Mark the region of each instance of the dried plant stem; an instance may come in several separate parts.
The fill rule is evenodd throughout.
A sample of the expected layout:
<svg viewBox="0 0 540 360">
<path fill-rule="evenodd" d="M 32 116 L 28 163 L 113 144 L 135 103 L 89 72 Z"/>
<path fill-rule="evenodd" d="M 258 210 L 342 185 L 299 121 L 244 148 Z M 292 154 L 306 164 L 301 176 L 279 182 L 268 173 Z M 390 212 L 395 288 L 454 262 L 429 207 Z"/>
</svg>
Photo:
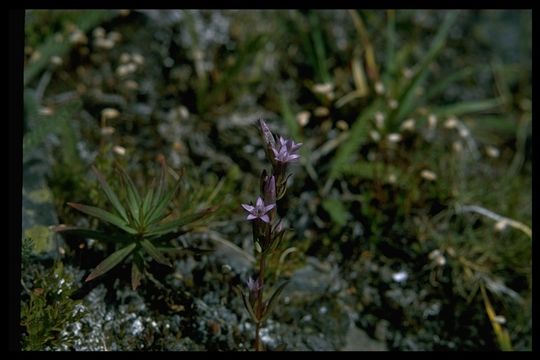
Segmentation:
<svg viewBox="0 0 540 360">
<path fill-rule="evenodd" d="M 458 206 L 456 210 L 457 213 L 475 212 L 499 222 L 504 222 L 510 226 L 520 230 L 525 233 L 528 237 L 532 238 L 532 230 L 526 225 L 522 223 L 512 219 L 502 216 L 482 207 L 475 205 L 466 205 L 464 206 Z"/>
</svg>

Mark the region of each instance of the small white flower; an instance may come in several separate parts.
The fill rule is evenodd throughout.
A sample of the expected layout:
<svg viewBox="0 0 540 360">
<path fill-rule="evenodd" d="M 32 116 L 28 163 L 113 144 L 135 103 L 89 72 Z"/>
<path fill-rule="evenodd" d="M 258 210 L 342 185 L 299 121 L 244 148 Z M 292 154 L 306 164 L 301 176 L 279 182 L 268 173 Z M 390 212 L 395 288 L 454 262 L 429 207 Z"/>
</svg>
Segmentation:
<svg viewBox="0 0 540 360">
<path fill-rule="evenodd" d="M 381 138 L 380 133 L 375 130 L 371 130 L 369 134 L 373 141 L 378 142 L 379 142 Z"/>
<path fill-rule="evenodd" d="M 453 149 L 456 153 L 460 153 L 463 149 L 463 146 L 461 142 L 459 141 L 454 141 L 452 145 Z"/>
<path fill-rule="evenodd" d="M 465 138 L 469 136 L 470 134 L 469 130 L 465 127 L 464 126 L 460 127 L 459 131 L 459 135 L 463 138 Z"/>
<path fill-rule="evenodd" d="M 457 118 L 453 117 L 451 117 L 447 119 L 444 125 L 445 128 L 448 129 L 453 129 L 457 127 L 458 123 L 458 122 Z"/>
<path fill-rule="evenodd" d="M 387 136 L 387 140 L 391 143 L 399 143 L 397 142 L 401 141 L 402 137 L 400 134 L 396 133 L 392 133 Z"/>
<path fill-rule="evenodd" d="M 436 127 L 438 120 L 436 116 L 437 115 L 431 114 L 428 117 L 428 125 L 430 129 L 432 129 Z"/>
<path fill-rule="evenodd" d="M 137 53 L 136 53 L 132 55 L 132 60 L 138 65 L 143 65 L 144 63 L 144 58 L 141 54 Z"/>
<path fill-rule="evenodd" d="M 56 65 L 58 66 L 62 64 L 63 62 L 62 58 L 58 56 L 52 56 L 50 59 L 51 64 Z"/>
<path fill-rule="evenodd" d="M 421 177 L 426 180 L 430 181 L 434 181 L 437 179 L 437 175 L 432 171 L 428 170 L 423 170 L 421 173 Z"/>
<path fill-rule="evenodd" d="M 495 230 L 499 232 L 505 230 L 508 224 L 509 223 L 505 220 L 499 220 L 494 226 Z"/>
<path fill-rule="evenodd" d="M 500 155 L 500 151 L 496 147 L 489 145 L 485 147 L 486 154 L 490 157 L 493 158 L 498 158 Z"/>
<path fill-rule="evenodd" d="M 101 114 L 104 119 L 114 119 L 118 117 L 120 113 L 119 112 L 117 109 L 111 108 L 106 108 L 101 111 Z"/>
<path fill-rule="evenodd" d="M 411 118 L 412 119 L 408 119 L 401 124 L 400 129 L 403 131 L 413 131 L 415 127 L 415 120 Z"/>
<path fill-rule="evenodd" d="M 382 95 L 384 93 L 385 89 L 384 84 L 382 82 L 378 81 L 375 85 L 375 91 L 378 95 Z"/>
<path fill-rule="evenodd" d="M 309 122 L 310 118 L 311 115 L 309 111 L 302 111 L 298 113 L 296 117 L 297 122 L 301 127 L 305 127 Z"/>
<path fill-rule="evenodd" d="M 404 68 L 403 71 L 403 75 L 408 79 L 412 78 L 414 74 L 414 71 L 410 68 Z"/>
<path fill-rule="evenodd" d="M 347 122 L 343 120 L 338 120 L 336 123 L 336 127 L 343 131 L 344 131 L 348 130 L 349 126 Z"/>
<path fill-rule="evenodd" d="M 124 147 L 120 146 L 114 146 L 112 150 L 117 154 L 121 156 L 124 156 L 126 153 L 126 149 Z"/>
<path fill-rule="evenodd" d="M 323 107 L 322 106 L 315 108 L 314 112 L 315 116 L 320 117 L 324 117 L 329 115 L 329 110 L 327 107 Z"/>
<path fill-rule="evenodd" d="M 110 135 L 111 135 L 115 132 L 115 128 L 114 128 L 110 126 L 106 126 L 102 128 L 101 129 L 101 134 L 105 136 Z"/>
<path fill-rule="evenodd" d="M 316 93 L 323 94 L 327 94 L 332 92 L 334 87 L 333 84 L 329 83 L 323 83 L 321 84 L 315 84 L 313 87 L 313 91 Z"/>
<path fill-rule="evenodd" d="M 400 271 L 393 274 L 392 275 L 392 279 L 396 282 L 401 283 L 407 280 L 408 278 L 408 273 L 404 271 Z"/>
<path fill-rule="evenodd" d="M 94 29 L 92 34 L 94 38 L 104 38 L 106 33 L 104 28 L 100 27 L 98 27 Z"/>
<path fill-rule="evenodd" d="M 122 53 L 120 57 L 120 62 L 124 64 L 125 64 L 131 61 L 131 55 L 127 53 Z"/>
</svg>

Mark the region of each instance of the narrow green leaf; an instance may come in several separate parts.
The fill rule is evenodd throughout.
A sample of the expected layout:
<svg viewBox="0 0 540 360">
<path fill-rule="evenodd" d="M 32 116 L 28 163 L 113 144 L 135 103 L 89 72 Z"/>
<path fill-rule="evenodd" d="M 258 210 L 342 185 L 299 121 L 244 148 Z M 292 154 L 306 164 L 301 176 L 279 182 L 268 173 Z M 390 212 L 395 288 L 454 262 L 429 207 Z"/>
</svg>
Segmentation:
<svg viewBox="0 0 540 360">
<path fill-rule="evenodd" d="M 286 125 L 292 138 L 298 141 L 303 141 L 300 133 L 300 128 L 296 120 L 292 110 L 287 99 L 286 95 L 281 94 L 280 98 L 281 108 L 281 114 Z"/>
<path fill-rule="evenodd" d="M 76 209 L 89 215 L 94 216 L 104 221 L 116 226 L 125 231 L 131 234 L 137 234 L 136 230 L 133 229 L 127 226 L 126 222 L 118 216 L 106 211 L 96 207 L 73 203 L 68 202 L 67 204 L 72 207 Z"/>
<path fill-rule="evenodd" d="M 86 279 L 85 281 L 90 281 L 95 278 L 104 274 L 113 268 L 117 265 L 123 260 L 135 249 L 136 245 L 137 244 L 133 243 L 115 252 L 99 264 L 94 270 Z"/>
<path fill-rule="evenodd" d="M 395 14 L 395 10 L 386 10 L 387 17 L 386 38 L 386 70 L 384 75 L 383 75 L 385 87 L 388 88 L 390 87 L 389 80 L 395 72 Z"/>
<path fill-rule="evenodd" d="M 159 178 L 156 191 L 152 200 L 152 201 L 150 208 L 151 213 L 155 208 L 159 201 L 162 200 L 163 194 L 165 193 L 166 189 L 166 164 L 164 160 L 161 160 L 161 165 Z M 147 215 L 150 216 L 151 214 Z"/>
<path fill-rule="evenodd" d="M 159 263 L 165 265 L 172 267 L 172 265 L 168 259 L 164 257 L 164 256 L 149 240 L 145 239 L 144 240 L 140 242 L 142 246 L 151 257 Z"/>
<path fill-rule="evenodd" d="M 326 51 L 320 23 L 318 15 L 315 11 L 310 11 L 308 15 L 308 20 L 310 24 L 310 33 L 313 45 L 313 48 L 318 66 L 317 66 L 320 79 L 322 82 L 327 83 L 331 82 L 331 77 L 328 70 L 327 59 Z"/>
<path fill-rule="evenodd" d="M 388 125 L 391 130 L 396 126 L 396 122 L 408 115 L 408 111 L 414 107 L 414 95 L 416 90 L 426 76 L 430 65 L 435 59 L 444 47 L 445 42 L 451 26 L 459 13 L 458 11 L 450 11 L 447 15 L 440 27 L 435 37 L 432 42 L 431 46 L 423 60 L 419 65 L 415 74 L 411 80 L 402 92 L 398 100 L 399 105 L 397 109 L 391 112 L 388 118 Z"/>
<path fill-rule="evenodd" d="M 278 300 L 279 296 L 285 287 L 289 282 L 288 280 L 280 284 L 273 293 L 267 303 L 266 302 L 263 318 L 262 316 L 261 321 L 265 321 L 266 320 L 277 303 L 277 298 Z"/>
<path fill-rule="evenodd" d="M 244 306 L 248 312 L 248 313 L 254 322 L 259 322 L 251 304 L 249 300 L 249 295 L 244 292 L 239 286 L 237 286 L 233 288 L 235 289 L 235 290 L 242 299 Z"/>
<path fill-rule="evenodd" d="M 142 203 L 141 209 L 140 212 L 140 219 L 142 216 L 141 222 L 139 223 L 148 225 L 148 214 L 150 211 L 150 204 L 152 203 L 154 192 L 155 184 L 155 180 L 154 182 L 153 180 L 152 185 L 146 194 L 146 195 Z"/>
<path fill-rule="evenodd" d="M 88 229 L 71 226 L 60 225 L 53 228 L 52 231 L 64 234 L 68 234 L 80 236 L 85 238 L 89 238 L 106 241 L 115 241 L 113 242 L 123 241 L 129 239 L 125 236 L 122 236 L 118 234 L 113 235 L 99 231 Z"/>
<path fill-rule="evenodd" d="M 302 164 L 306 169 L 306 171 L 310 177 L 314 180 L 318 180 L 317 174 L 310 159 L 311 154 L 307 146 L 304 141 L 298 124 L 291 108 L 286 97 L 283 95 L 280 96 L 281 108 L 281 112 L 282 116 L 292 138 L 297 142 L 303 142 L 304 144 L 299 150 L 301 156 L 301 160 Z"/>
<path fill-rule="evenodd" d="M 162 235 L 171 231 L 175 231 L 180 227 L 193 222 L 201 219 L 207 216 L 216 210 L 216 208 L 208 208 L 204 210 L 193 214 L 185 215 L 181 217 L 163 224 L 160 224 L 154 227 L 146 234 L 147 236 Z"/>
<path fill-rule="evenodd" d="M 343 204 L 339 199 L 328 198 L 328 199 L 323 200 L 322 205 L 325 211 L 328 212 L 333 222 L 341 226 L 345 226 L 349 218 L 349 213 Z"/>
<path fill-rule="evenodd" d="M 158 250 L 163 253 L 174 254 L 184 254 L 186 253 L 198 255 L 203 255 L 211 253 L 215 250 L 211 249 L 207 249 L 193 248 L 189 247 L 189 248 L 167 247 L 159 247 Z"/>
<path fill-rule="evenodd" d="M 432 113 L 440 117 L 449 116 L 458 116 L 466 114 L 474 113 L 483 112 L 495 109 L 501 106 L 502 104 L 501 100 L 497 98 L 493 99 L 484 100 L 476 101 L 466 101 L 453 104 L 432 109 Z"/>
<path fill-rule="evenodd" d="M 126 190 L 129 209 L 130 214 L 137 225 L 139 224 L 139 214 L 141 203 L 141 198 L 132 180 L 129 176 L 123 169 L 119 168 L 120 173 L 124 182 Z"/>
<path fill-rule="evenodd" d="M 148 217 L 147 223 L 152 224 L 163 216 L 164 211 L 170 203 L 177 192 L 181 183 L 179 179 L 175 185 L 173 189 L 169 190 L 169 192 L 165 196 L 164 195 L 151 211 Z"/>
<path fill-rule="evenodd" d="M 456 71 L 452 72 L 440 80 L 435 83 L 431 86 L 429 88 L 425 95 L 425 100 L 426 102 L 430 100 L 444 92 L 450 85 L 454 83 L 467 78 L 471 76 L 480 69 L 480 66 L 470 66 L 459 69 Z"/>
<path fill-rule="evenodd" d="M 338 177 L 341 173 L 342 169 L 349 166 L 352 155 L 357 152 L 362 145 L 368 138 L 370 125 L 368 120 L 372 118 L 380 105 L 380 101 L 376 99 L 368 108 L 363 111 L 354 123 L 348 133 L 349 135 L 347 139 L 340 145 L 331 163 L 330 176 L 332 178 Z"/>
<path fill-rule="evenodd" d="M 109 185 L 101 173 L 97 169 L 95 166 L 92 166 L 92 169 L 96 176 L 101 186 L 109 199 L 116 210 L 127 223 L 128 219 L 125 209 L 120 202 L 115 192 L 111 189 Z"/>
</svg>

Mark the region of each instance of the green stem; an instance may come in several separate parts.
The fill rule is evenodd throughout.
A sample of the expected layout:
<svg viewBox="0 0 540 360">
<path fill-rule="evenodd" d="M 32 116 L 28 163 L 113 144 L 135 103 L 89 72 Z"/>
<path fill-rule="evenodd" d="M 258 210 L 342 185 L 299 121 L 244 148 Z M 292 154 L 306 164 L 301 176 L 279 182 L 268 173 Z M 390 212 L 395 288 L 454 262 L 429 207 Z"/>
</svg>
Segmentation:
<svg viewBox="0 0 540 360">
<path fill-rule="evenodd" d="M 264 314 L 263 303 L 263 298 L 262 300 L 263 295 L 264 279 L 265 259 L 265 255 L 261 253 L 259 265 L 259 270 L 258 281 L 260 285 L 260 289 L 258 290 L 257 305 L 256 314 L 258 319 L 262 318 Z M 256 324 L 255 345 L 255 351 L 261 351 L 260 340 L 260 332 L 261 322 L 259 319 Z"/>
</svg>

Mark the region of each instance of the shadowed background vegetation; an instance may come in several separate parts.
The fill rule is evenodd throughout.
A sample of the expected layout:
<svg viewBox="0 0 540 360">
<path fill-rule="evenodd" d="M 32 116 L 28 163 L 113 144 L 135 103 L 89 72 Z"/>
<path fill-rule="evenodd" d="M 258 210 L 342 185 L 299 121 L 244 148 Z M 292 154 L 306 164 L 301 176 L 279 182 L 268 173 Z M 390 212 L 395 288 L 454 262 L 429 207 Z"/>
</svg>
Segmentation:
<svg viewBox="0 0 540 360">
<path fill-rule="evenodd" d="M 254 273 L 251 228 L 240 205 L 257 198 L 260 171 L 267 165 L 256 121 L 263 117 L 274 131 L 304 144 L 283 205 L 286 223 L 293 231 L 282 242 L 280 255 L 274 259 L 275 277 L 291 279 L 260 336 L 269 350 L 530 350 L 532 345 L 531 203 L 532 11 L 346 10 L 213 11 L 209 10 L 76 11 L 27 10 L 25 24 L 23 176 L 22 349 L 33 350 L 251 350 L 254 328 L 233 288 Z M 133 291 L 131 261 L 122 262 L 101 277 L 84 282 L 96 265 L 121 247 L 85 233 L 57 233 L 51 230 L 62 223 L 110 234 L 114 227 L 66 206 L 68 201 L 113 210 L 90 167 L 94 165 L 123 200 L 128 195 L 117 169 L 125 169 L 138 189 L 147 188 L 159 174 L 159 161 L 165 160 L 171 173 L 184 173 L 170 210 L 179 213 L 216 208 L 207 219 L 185 226 L 167 242 L 178 250 L 167 254 L 168 267 L 147 257 L 148 274 Z"/>
</svg>

